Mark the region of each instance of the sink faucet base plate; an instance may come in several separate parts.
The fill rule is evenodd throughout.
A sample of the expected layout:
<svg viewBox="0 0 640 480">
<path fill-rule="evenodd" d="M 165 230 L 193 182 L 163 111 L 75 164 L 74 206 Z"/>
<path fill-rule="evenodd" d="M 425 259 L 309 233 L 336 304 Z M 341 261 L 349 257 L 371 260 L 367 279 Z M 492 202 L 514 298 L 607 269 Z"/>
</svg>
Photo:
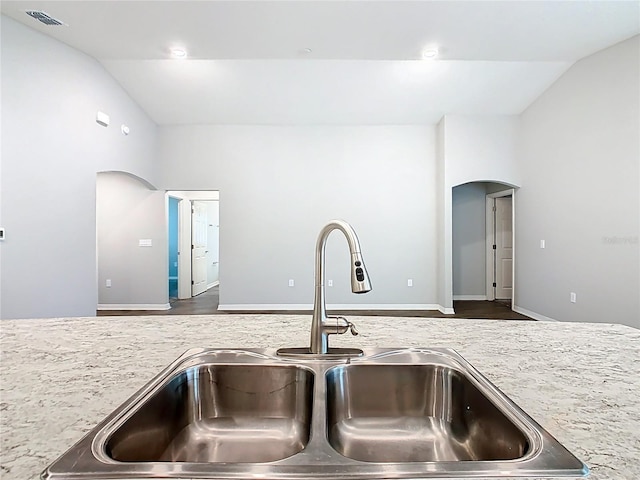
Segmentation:
<svg viewBox="0 0 640 480">
<path fill-rule="evenodd" d="M 290 348 L 281 348 L 276 351 L 277 355 L 282 357 L 295 358 L 320 359 L 339 359 L 359 357 L 363 355 L 363 351 L 355 348 L 329 348 L 327 353 L 312 353 L 309 347 L 294 347 Z"/>
</svg>

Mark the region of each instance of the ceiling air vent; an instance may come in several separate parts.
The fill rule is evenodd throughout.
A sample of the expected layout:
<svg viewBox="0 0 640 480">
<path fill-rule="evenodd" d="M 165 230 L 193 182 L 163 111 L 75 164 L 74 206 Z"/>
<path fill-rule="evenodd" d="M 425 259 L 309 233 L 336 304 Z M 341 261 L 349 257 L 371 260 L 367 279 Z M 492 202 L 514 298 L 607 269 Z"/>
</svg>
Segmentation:
<svg viewBox="0 0 640 480">
<path fill-rule="evenodd" d="M 59 20 L 52 17 L 44 11 L 32 11 L 28 10 L 26 13 L 37 20 L 46 25 L 55 26 L 66 25 L 65 23 Z"/>
</svg>

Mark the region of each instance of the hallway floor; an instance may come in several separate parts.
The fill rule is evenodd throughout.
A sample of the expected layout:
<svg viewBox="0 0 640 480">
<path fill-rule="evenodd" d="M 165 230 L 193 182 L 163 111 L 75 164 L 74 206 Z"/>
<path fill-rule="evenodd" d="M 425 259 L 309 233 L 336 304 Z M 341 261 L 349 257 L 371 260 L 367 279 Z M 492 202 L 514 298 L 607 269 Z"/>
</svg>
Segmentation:
<svg viewBox="0 0 640 480">
<path fill-rule="evenodd" d="M 502 301 L 454 301 L 455 315 L 446 315 L 434 310 L 368 310 L 328 311 L 333 315 L 344 315 L 401 317 L 452 318 L 494 319 L 533 320 L 531 318 L 512 311 L 508 302 Z M 265 311 L 218 311 L 219 299 L 219 287 L 216 286 L 193 298 L 181 300 L 171 299 L 171 309 L 159 311 L 124 310 L 114 311 L 98 311 L 97 316 L 184 315 L 202 315 L 235 313 L 240 314 L 263 314 L 267 313 L 288 314 L 310 314 L 312 310 L 302 311 L 281 310 Z"/>
</svg>

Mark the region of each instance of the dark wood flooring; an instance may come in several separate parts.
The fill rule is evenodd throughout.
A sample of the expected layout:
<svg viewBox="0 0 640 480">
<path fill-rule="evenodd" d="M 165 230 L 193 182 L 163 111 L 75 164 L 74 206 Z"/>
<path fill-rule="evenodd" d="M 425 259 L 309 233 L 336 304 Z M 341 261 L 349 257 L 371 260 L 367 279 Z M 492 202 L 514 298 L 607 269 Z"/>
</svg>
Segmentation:
<svg viewBox="0 0 640 480">
<path fill-rule="evenodd" d="M 410 310 L 370 310 L 328 311 L 334 315 L 405 317 L 443 318 L 505 319 L 522 320 L 534 320 L 529 317 L 522 315 L 511 310 L 510 303 L 501 301 L 454 301 L 455 315 L 445 315 L 438 311 Z M 182 300 L 172 299 L 170 303 L 172 308 L 168 310 L 156 311 L 122 310 L 116 311 L 97 311 L 98 316 L 192 315 L 226 314 L 230 313 L 243 314 L 262 314 L 266 313 L 283 314 L 311 314 L 311 310 L 303 311 L 280 310 L 266 311 L 236 311 L 230 312 L 218 311 L 219 299 L 219 287 L 214 287 L 194 298 Z"/>
</svg>

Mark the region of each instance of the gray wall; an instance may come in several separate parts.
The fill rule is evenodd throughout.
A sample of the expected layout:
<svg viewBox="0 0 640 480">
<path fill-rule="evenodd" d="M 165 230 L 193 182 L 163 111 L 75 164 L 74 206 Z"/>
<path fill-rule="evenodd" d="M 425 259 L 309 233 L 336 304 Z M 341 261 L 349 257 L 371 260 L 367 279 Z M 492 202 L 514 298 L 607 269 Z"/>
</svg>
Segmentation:
<svg viewBox="0 0 640 480">
<path fill-rule="evenodd" d="M 220 295 L 222 305 L 263 304 L 311 304 L 313 300 L 313 268 L 316 237 L 322 226 L 332 218 L 343 218 L 352 223 L 358 233 L 374 289 L 366 295 L 352 295 L 349 288 L 348 251 L 345 240 L 336 231 L 330 236 L 327 248 L 327 279 L 334 279 L 334 287 L 328 288 L 327 302 L 331 304 L 374 304 L 411 305 L 436 303 L 435 154 L 434 127 L 424 126 L 340 127 L 185 126 L 160 128 L 159 182 L 163 189 L 220 190 Z M 288 279 L 294 279 L 295 287 L 288 287 Z M 413 287 L 407 287 L 408 278 L 413 279 Z"/>
<path fill-rule="evenodd" d="M 319 227 L 332 217 L 344 217 L 357 227 L 374 283 L 374 292 L 361 297 L 348 294 L 345 241 L 334 234 L 328 244 L 328 274 L 336 284 L 327 294 L 330 303 L 403 304 L 445 304 L 450 295 L 450 235 L 451 187 L 469 180 L 498 180 L 523 186 L 516 195 L 516 306 L 559 320 L 613 321 L 639 326 L 639 269 L 638 236 L 639 210 L 638 159 L 640 155 L 638 37 L 578 62 L 518 118 L 447 117 L 439 126 L 440 150 L 436 163 L 435 127 L 264 127 L 196 126 L 163 128 L 159 143 L 163 154 L 156 166 L 156 127 L 94 59 L 2 16 L 2 159 L 0 185 L 0 219 L 8 238 L 0 244 L 1 318 L 92 315 L 97 304 L 95 187 L 97 171 L 125 170 L 156 184 L 156 172 L 162 188 L 221 189 L 224 200 L 221 204 L 222 301 L 226 303 L 307 304 L 312 302 L 313 248 Z M 106 129 L 94 123 L 97 109 L 111 114 L 112 126 Z M 512 142 L 519 136 L 518 165 L 512 164 Z M 132 127 L 128 138 L 119 133 L 121 122 Z M 579 296 L 576 305 L 567 301 L 572 290 Z M 539 239 L 547 240 L 547 249 L 539 250 Z M 288 278 L 295 278 L 296 287 L 286 287 Z M 413 289 L 406 286 L 407 277 L 415 280 Z"/>
<path fill-rule="evenodd" d="M 446 313 L 452 313 L 454 287 L 453 270 L 454 255 L 453 248 L 453 215 L 452 200 L 454 187 L 471 182 L 495 181 L 515 186 L 521 183 L 521 174 L 516 156 L 517 134 L 519 127 L 519 120 L 518 116 L 446 115 L 438 125 L 438 195 L 439 203 L 438 232 L 439 237 L 438 270 L 438 298 Z"/>
<path fill-rule="evenodd" d="M 631 39 L 579 61 L 522 114 L 520 156 L 524 182 L 516 197 L 516 305 L 544 316 L 563 321 L 614 322 L 640 327 L 639 236 L 640 208 L 639 168 L 640 148 L 640 37 Z M 577 292 L 577 304 L 570 303 L 570 292 Z M 540 239 L 546 240 L 546 249 L 539 249 Z"/>
<path fill-rule="evenodd" d="M 146 309 L 168 307 L 168 286 L 167 282 L 168 258 L 166 207 L 166 200 L 164 192 L 150 190 L 143 182 L 122 172 L 98 173 L 97 186 L 98 288 L 98 302 L 101 308 L 123 309 L 140 308 Z M 140 239 L 153 241 L 151 247 L 139 247 Z M 106 279 L 111 279 L 111 287 L 106 286 Z"/>
<path fill-rule="evenodd" d="M 0 205 L 2 222 L 7 232 L 7 240 L 1 243 L 2 304 L 0 310 L 0 318 L 17 318 L 94 315 L 97 302 L 96 267 L 96 172 L 107 170 L 128 171 L 152 182 L 156 127 L 98 62 L 74 49 L 3 16 L 1 20 L 2 90 L 2 127 Z M 107 129 L 95 123 L 96 110 L 103 110 L 111 116 L 112 125 Z M 120 131 L 121 122 L 130 126 L 131 134 L 126 138 Z"/>
<path fill-rule="evenodd" d="M 520 120 L 518 116 L 510 115 L 446 115 L 444 123 L 444 138 L 445 186 L 449 188 L 470 182 L 485 181 L 495 181 L 513 185 L 521 185 L 521 172 L 517 158 L 517 142 Z"/>
<path fill-rule="evenodd" d="M 452 188 L 452 246 L 453 268 L 453 291 L 454 299 L 461 296 L 486 297 L 486 185 L 482 183 L 470 183 Z"/>
</svg>

